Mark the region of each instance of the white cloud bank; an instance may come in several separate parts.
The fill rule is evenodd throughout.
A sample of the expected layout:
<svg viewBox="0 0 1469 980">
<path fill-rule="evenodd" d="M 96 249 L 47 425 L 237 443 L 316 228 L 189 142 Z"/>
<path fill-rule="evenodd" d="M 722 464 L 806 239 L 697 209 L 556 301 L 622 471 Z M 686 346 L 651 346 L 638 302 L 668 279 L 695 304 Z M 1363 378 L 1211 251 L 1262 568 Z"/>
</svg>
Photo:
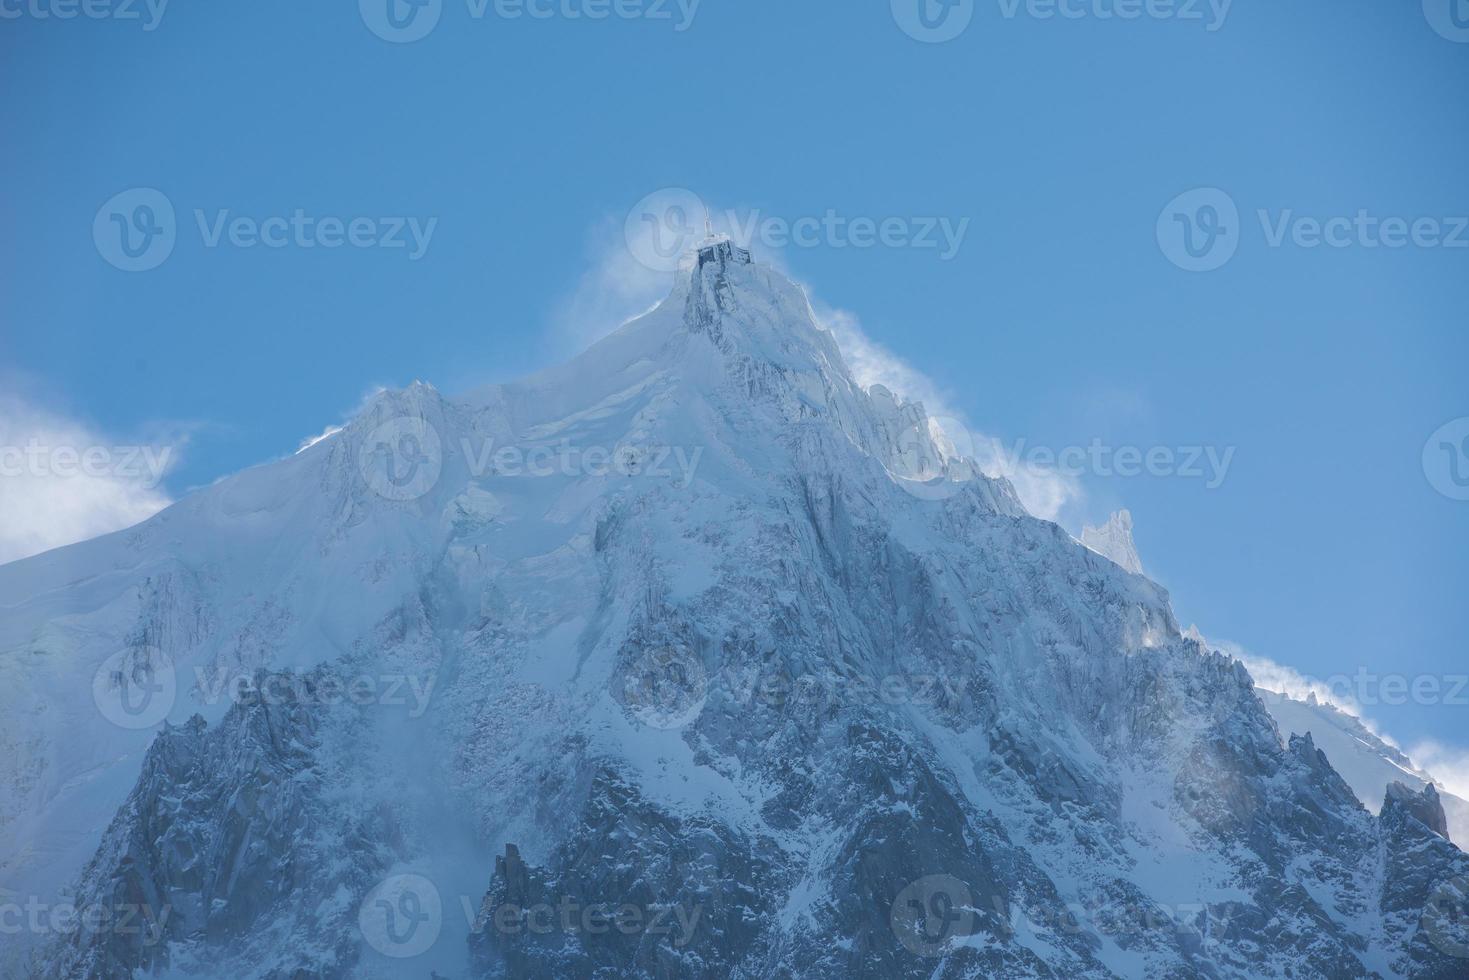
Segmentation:
<svg viewBox="0 0 1469 980">
<path fill-rule="evenodd" d="M 16 394 L 0 394 L 0 564 L 132 526 L 152 516 L 173 502 L 160 482 L 177 462 L 178 446 L 134 443 L 109 438 L 84 423 L 35 406 Z"/>
</svg>

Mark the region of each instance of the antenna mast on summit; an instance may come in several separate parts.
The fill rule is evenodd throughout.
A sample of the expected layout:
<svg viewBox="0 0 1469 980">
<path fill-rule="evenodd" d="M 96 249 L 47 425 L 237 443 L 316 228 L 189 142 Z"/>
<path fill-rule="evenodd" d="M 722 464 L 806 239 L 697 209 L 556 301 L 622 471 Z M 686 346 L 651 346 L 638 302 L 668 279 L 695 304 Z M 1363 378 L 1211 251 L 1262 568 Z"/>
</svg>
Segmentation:
<svg viewBox="0 0 1469 980">
<path fill-rule="evenodd" d="M 704 208 L 705 214 L 706 242 L 713 242 L 714 236 L 710 211 L 706 202 Z"/>
</svg>

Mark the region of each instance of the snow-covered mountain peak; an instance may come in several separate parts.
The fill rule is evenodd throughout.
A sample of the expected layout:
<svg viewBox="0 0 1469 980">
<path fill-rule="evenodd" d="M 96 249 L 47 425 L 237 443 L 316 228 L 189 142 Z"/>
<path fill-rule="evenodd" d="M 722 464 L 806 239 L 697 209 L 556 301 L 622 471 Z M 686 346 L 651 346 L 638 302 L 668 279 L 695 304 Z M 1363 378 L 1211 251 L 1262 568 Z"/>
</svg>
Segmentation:
<svg viewBox="0 0 1469 980">
<path fill-rule="evenodd" d="M 1382 809 L 1385 817 L 1393 810 L 1398 810 L 1421 823 L 1426 828 L 1439 836 L 1447 839 L 1449 835 L 1447 820 L 1442 802 L 1434 784 L 1429 783 L 1416 790 L 1400 781 L 1394 781 L 1387 786 Z"/>
<path fill-rule="evenodd" d="M 748 438 L 763 445 L 812 439 L 818 429 L 850 441 L 917 496 L 947 497 L 968 487 L 993 506 L 1014 513 L 1024 512 L 1007 480 L 984 477 L 976 463 L 945 447 L 920 403 L 903 400 L 881 385 L 865 391 L 855 380 L 832 332 L 820 324 L 804 289 L 781 272 L 753 260 L 740 248 L 724 241 L 701 250 L 698 261 L 678 275 L 668 296 L 648 312 L 630 321 L 571 360 L 521 381 L 478 390 L 463 401 L 470 414 L 500 414 L 516 434 L 546 432 L 566 427 L 566 420 L 606 414 L 610 404 L 645 400 L 662 406 L 640 415 L 641 421 L 671 437 L 698 440 L 714 449 Z M 699 420 L 715 426 L 718 432 L 688 429 Z"/>
<path fill-rule="evenodd" d="M 1381 822 L 1362 809 L 1313 737 L 1282 742 L 1243 665 L 1182 638 L 1163 590 L 1023 511 L 1011 488 L 950 451 L 920 405 L 857 383 L 799 285 L 730 247 L 715 247 L 682 274 L 665 300 L 560 367 L 453 398 L 423 384 L 378 394 L 336 434 L 193 495 L 139 528 L 0 569 L 0 747 L 6 747 L 0 827 L 4 887 L 95 904 L 137 899 L 173 910 L 159 943 L 111 936 L 43 937 L 43 975 L 110 978 L 143 966 L 179 977 L 611 976 L 1326 976 L 1445 975 L 1448 954 L 1413 931 L 1430 889 L 1466 869 L 1462 855 L 1437 836 L 1427 795 L 1395 801 Z M 675 944 L 654 933 L 507 932 L 500 912 L 569 902 L 683 912 L 700 927 Z M 220 675 L 301 693 L 281 704 L 221 693 Z M 144 725 L 116 703 L 143 685 L 159 697 Z M 317 693 L 364 681 L 375 698 L 324 702 Z M 424 912 L 434 921 L 418 946 L 403 938 Z"/>
<path fill-rule="evenodd" d="M 1123 509 L 1113 513 L 1105 523 L 1099 527 L 1085 526 L 1080 540 L 1083 544 L 1134 574 L 1142 574 L 1143 569 L 1133 539 L 1133 523 L 1130 511 Z"/>
</svg>

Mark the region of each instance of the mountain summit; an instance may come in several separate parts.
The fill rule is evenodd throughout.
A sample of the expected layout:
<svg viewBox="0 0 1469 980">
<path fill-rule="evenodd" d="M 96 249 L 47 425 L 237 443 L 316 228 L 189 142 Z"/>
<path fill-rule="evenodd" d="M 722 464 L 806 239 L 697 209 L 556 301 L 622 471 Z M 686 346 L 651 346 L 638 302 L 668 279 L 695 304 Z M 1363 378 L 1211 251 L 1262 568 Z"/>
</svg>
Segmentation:
<svg viewBox="0 0 1469 980">
<path fill-rule="evenodd" d="M 935 443 L 923 407 L 857 384 L 799 287 L 730 245 L 710 244 L 660 305 L 557 369 L 453 399 L 424 384 L 381 395 L 341 431 L 290 457 L 220 482 L 130 530 L 0 568 L 0 740 L 6 752 L 0 845 L 7 888 L 86 908 L 131 909 L 139 926 L 45 934 L 10 954 L 19 975 L 218 977 L 1454 977 L 1468 964 L 1461 908 L 1469 859 L 1439 832 L 1430 791 L 1399 787 L 1379 818 L 1367 811 L 1308 736 L 1284 742 L 1243 666 L 1181 635 L 1164 590 L 1026 513 L 1009 484 Z"/>
<path fill-rule="evenodd" d="M 1084 545 L 1116 563 L 1126 571 L 1136 574 L 1143 574 L 1142 565 L 1133 540 L 1133 525 L 1131 513 L 1124 509 L 1112 514 L 1101 527 L 1085 526 L 1080 540 Z"/>
</svg>

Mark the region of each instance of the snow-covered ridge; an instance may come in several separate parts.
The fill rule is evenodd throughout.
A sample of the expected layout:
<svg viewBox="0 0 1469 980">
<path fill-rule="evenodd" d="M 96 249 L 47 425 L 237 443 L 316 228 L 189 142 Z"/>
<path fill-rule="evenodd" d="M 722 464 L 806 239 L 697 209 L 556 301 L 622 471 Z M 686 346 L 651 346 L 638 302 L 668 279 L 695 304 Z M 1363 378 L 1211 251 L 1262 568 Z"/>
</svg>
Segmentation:
<svg viewBox="0 0 1469 980">
<path fill-rule="evenodd" d="M 113 936 L 25 936 L 46 974 L 98 978 L 141 966 L 184 977 L 608 976 L 1440 976 L 1457 965 L 1451 935 L 1422 927 L 1430 899 L 1469 865 L 1438 831 L 1438 798 L 1405 788 L 1374 818 L 1309 738 L 1283 739 L 1241 665 L 1181 635 L 1164 590 L 1024 512 L 1008 484 L 940 451 L 921 407 L 856 384 L 798 286 L 730 250 L 699 259 L 661 305 L 557 369 L 453 399 L 424 384 L 381 394 L 343 429 L 289 458 L 222 481 L 132 530 L 0 569 L 0 718 L 3 884 L 14 892 L 106 906 L 133 895 L 170 910 L 161 946 Z M 686 911 L 684 932 L 513 931 L 497 914 L 569 902 Z M 247 677 L 238 697 L 220 695 L 219 675 Z M 363 679 L 371 698 L 325 697 Z"/>
<path fill-rule="evenodd" d="M 1286 740 L 1293 736 L 1310 736 L 1366 808 L 1374 814 L 1381 810 L 1385 796 L 1396 782 L 1419 792 L 1433 785 L 1445 810 L 1449 836 L 1461 845 L 1469 841 L 1469 802 L 1442 789 L 1433 776 L 1414 763 L 1403 751 L 1371 730 L 1359 717 L 1307 691 L 1303 698 L 1275 689 L 1276 678 L 1255 675 L 1256 690 Z M 1128 570 L 1141 575 L 1141 564 L 1132 541 L 1132 516 L 1124 510 L 1113 514 L 1101 528 L 1086 527 L 1081 542 Z M 1208 649 L 1208 642 L 1196 626 L 1192 626 L 1183 634 Z"/>
<path fill-rule="evenodd" d="M 1422 770 L 1405 754 L 1368 729 L 1358 718 L 1334 706 L 1317 700 L 1312 693 L 1304 702 L 1260 687 L 1260 696 L 1283 734 L 1310 734 L 1363 804 L 1374 814 L 1380 811 L 1389 788 L 1398 782 L 1417 792 L 1434 785 L 1446 815 L 1448 837 L 1462 846 L 1469 842 L 1469 802 L 1442 789 L 1432 775 Z"/>
</svg>

